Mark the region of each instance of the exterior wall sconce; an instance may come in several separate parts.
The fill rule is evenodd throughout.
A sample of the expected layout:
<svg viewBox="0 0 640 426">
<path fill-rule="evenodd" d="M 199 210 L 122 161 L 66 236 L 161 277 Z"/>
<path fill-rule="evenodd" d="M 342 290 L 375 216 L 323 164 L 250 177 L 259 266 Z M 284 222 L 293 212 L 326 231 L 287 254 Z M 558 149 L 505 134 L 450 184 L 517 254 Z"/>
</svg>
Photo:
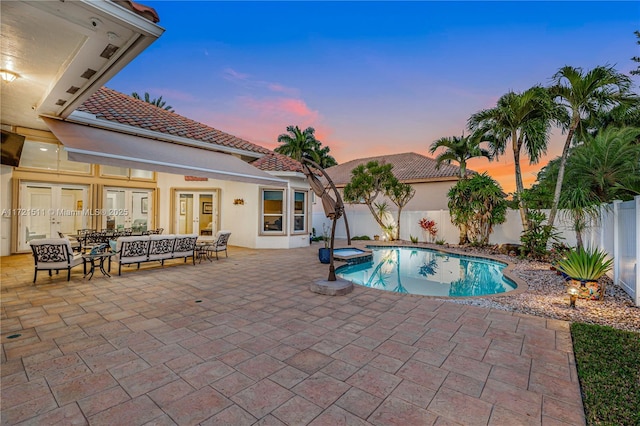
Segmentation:
<svg viewBox="0 0 640 426">
<path fill-rule="evenodd" d="M 236 199 L 234 199 L 233 204 L 236 205 L 244 205 L 244 199 L 240 198 Z"/>
<path fill-rule="evenodd" d="M 13 81 L 19 77 L 19 75 L 11 71 L 3 69 L 1 69 L 0 72 L 0 77 L 4 82 L 9 83 L 13 82 Z"/>
</svg>

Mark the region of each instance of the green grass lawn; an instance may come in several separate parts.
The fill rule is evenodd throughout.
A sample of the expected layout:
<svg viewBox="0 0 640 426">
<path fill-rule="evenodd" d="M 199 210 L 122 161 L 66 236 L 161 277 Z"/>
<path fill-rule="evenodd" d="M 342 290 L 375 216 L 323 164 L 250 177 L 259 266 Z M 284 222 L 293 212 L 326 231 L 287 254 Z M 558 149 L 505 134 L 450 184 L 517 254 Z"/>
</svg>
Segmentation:
<svg viewBox="0 0 640 426">
<path fill-rule="evenodd" d="M 610 327 L 580 323 L 572 323 L 571 330 L 578 374 L 582 391 L 587 425 L 640 425 L 640 334 L 616 329 Z"/>
</svg>

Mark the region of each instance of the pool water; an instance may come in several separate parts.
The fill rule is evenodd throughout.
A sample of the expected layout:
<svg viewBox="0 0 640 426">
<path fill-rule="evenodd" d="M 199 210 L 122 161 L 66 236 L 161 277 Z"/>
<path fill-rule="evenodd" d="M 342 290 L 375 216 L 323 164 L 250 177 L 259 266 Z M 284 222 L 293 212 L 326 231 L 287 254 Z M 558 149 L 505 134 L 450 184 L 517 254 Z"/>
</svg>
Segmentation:
<svg viewBox="0 0 640 426">
<path fill-rule="evenodd" d="M 503 276 L 504 263 L 487 259 L 447 253 L 426 249 L 398 247 L 369 247 L 372 251 L 374 261 L 364 263 L 342 266 L 335 271 L 337 275 L 356 284 L 388 291 L 411 294 L 450 297 L 464 297 L 497 294 L 513 291 L 517 286 L 514 282 Z"/>
</svg>

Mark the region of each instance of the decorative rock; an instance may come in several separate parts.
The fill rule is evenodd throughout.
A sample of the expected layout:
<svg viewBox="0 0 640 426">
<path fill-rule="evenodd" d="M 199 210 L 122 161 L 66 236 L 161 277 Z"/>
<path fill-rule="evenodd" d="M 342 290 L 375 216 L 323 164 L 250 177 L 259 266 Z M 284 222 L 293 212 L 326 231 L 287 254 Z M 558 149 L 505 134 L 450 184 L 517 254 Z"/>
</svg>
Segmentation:
<svg viewBox="0 0 640 426">
<path fill-rule="evenodd" d="M 337 279 L 336 281 L 321 280 L 317 280 L 311 283 L 309 286 L 310 291 L 316 293 L 325 295 L 336 296 L 345 295 L 351 293 L 353 290 L 353 283 L 349 281 L 341 279 Z"/>
<path fill-rule="evenodd" d="M 635 306 L 630 296 L 619 286 L 614 284 L 610 278 L 605 276 L 600 279 L 601 284 L 605 284 L 605 295 L 603 300 L 577 300 L 576 310 L 569 307 L 569 297 L 565 280 L 550 269 L 550 263 L 527 259 L 513 258 L 508 255 L 497 253 L 493 247 L 481 248 L 460 248 L 456 249 L 452 246 L 452 251 L 459 252 L 481 254 L 486 254 L 516 264 L 512 272 L 527 283 L 528 289 L 523 293 L 515 295 L 501 295 L 472 299 L 446 300 L 455 303 L 492 308 L 517 313 L 534 315 L 546 318 L 611 326 L 615 328 L 636 332 L 640 332 L 640 307 Z"/>
</svg>

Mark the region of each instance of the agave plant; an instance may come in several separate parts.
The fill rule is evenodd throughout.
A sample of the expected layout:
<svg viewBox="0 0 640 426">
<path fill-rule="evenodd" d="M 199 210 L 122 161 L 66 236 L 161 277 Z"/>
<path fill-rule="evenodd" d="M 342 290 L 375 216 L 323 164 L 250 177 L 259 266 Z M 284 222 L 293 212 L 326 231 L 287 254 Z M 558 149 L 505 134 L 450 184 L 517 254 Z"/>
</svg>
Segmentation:
<svg viewBox="0 0 640 426">
<path fill-rule="evenodd" d="M 572 251 L 567 254 L 566 258 L 560 260 L 557 264 L 556 268 L 570 277 L 570 278 L 581 281 L 596 281 L 612 268 L 613 259 L 607 259 L 607 253 L 599 249 L 580 248 Z"/>
</svg>

